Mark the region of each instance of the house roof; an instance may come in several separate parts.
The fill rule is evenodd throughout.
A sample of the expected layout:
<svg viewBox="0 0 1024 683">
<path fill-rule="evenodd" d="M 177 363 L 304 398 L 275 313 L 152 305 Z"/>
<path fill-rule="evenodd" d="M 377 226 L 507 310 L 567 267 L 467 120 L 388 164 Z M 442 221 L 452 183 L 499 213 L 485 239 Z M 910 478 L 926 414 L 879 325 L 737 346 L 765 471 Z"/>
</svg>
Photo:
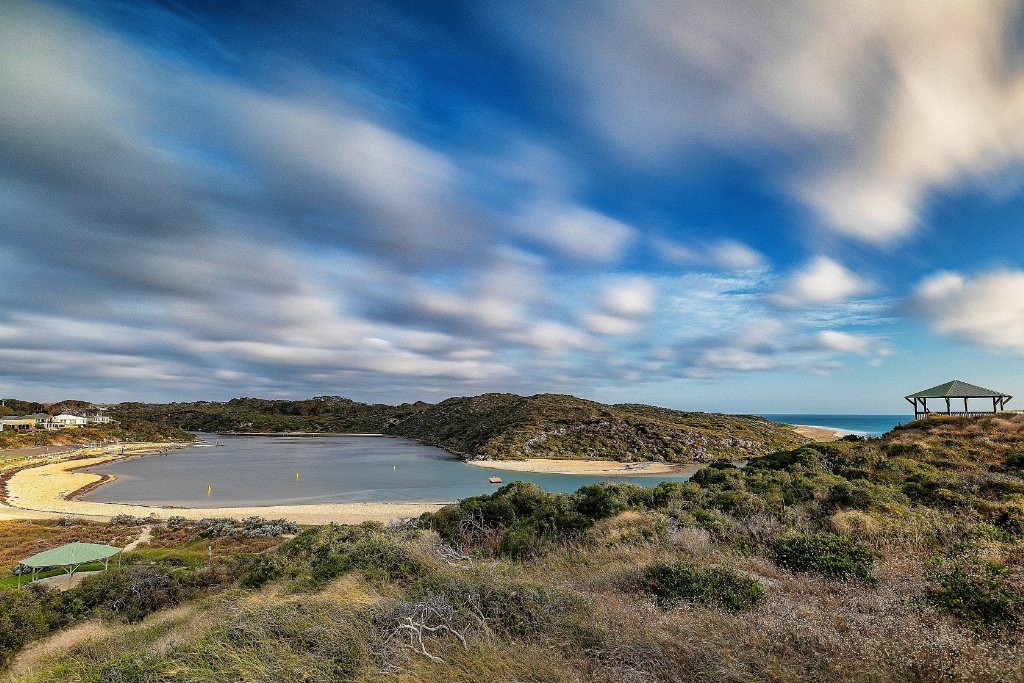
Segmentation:
<svg viewBox="0 0 1024 683">
<path fill-rule="evenodd" d="M 906 399 L 921 398 L 971 398 L 994 397 L 1010 397 L 1006 393 L 985 388 L 957 380 L 954 380 L 908 395 Z"/>
<path fill-rule="evenodd" d="M 74 542 L 42 552 L 20 561 L 19 564 L 34 568 L 42 568 L 62 566 L 72 566 L 105 559 L 121 552 L 121 548 L 101 544 Z"/>
</svg>

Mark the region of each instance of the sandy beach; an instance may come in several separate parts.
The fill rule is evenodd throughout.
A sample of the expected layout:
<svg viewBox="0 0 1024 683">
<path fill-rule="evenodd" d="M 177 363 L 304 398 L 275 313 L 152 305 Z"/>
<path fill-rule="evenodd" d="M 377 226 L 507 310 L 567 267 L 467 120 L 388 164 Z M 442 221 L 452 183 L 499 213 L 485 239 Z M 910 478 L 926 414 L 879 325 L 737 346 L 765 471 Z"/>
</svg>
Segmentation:
<svg viewBox="0 0 1024 683">
<path fill-rule="evenodd" d="M 286 519 L 302 524 L 324 524 L 332 522 L 350 524 L 366 521 L 388 522 L 418 516 L 424 512 L 440 509 L 445 503 L 396 503 L 380 502 L 205 508 L 182 508 L 82 501 L 67 497 L 102 480 L 100 475 L 73 470 L 103 463 L 113 459 L 109 453 L 94 457 L 74 459 L 27 468 L 17 472 L 7 482 L 7 505 L 0 505 L 0 519 L 19 519 L 74 515 L 99 520 L 106 520 L 115 515 L 126 514 L 145 517 L 151 515 L 164 519 L 175 515 L 193 519 L 208 517 L 227 517 L 239 519 L 251 516 Z"/>
<path fill-rule="evenodd" d="M 828 442 L 835 441 L 850 433 L 842 430 L 817 426 L 803 425 L 791 425 L 796 432 L 801 435 L 818 442 Z"/>
<path fill-rule="evenodd" d="M 627 463 L 609 460 L 569 460 L 538 458 L 531 458 L 522 460 L 476 460 L 466 461 L 471 465 L 492 469 L 522 472 L 532 472 L 556 474 L 631 475 L 641 475 L 664 474 L 683 475 L 692 474 L 704 466 L 700 464 L 674 464 L 659 462 L 643 462 Z"/>
</svg>

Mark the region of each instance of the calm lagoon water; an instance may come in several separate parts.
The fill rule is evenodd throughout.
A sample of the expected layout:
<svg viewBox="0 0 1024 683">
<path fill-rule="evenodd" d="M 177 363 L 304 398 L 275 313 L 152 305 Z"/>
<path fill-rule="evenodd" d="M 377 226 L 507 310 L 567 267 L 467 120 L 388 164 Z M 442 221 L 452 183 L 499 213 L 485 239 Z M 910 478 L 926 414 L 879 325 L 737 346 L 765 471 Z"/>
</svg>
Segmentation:
<svg viewBox="0 0 1024 683">
<path fill-rule="evenodd" d="M 550 491 L 573 491 L 584 485 L 600 481 L 627 481 L 652 486 L 663 480 L 687 480 L 687 476 L 648 475 L 605 477 L 509 472 L 467 465 L 443 450 L 400 438 L 363 436 L 276 437 L 200 435 L 221 446 L 172 450 L 167 456 L 155 455 L 107 463 L 84 470 L 95 473 L 116 475 L 116 480 L 101 486 L 83 496 L 84 500 L 196 507 L 271 505 L 372 501 L 450 501 L 494 491 L 498 487 L 486 481 L 490 475 L 499 475 L 506 483 L 517 480 L 535 482 Z M 208 496 L 208 485 L 214 488 Z"/>
<path fill-rule="evenodd" d="M 912 421 L 912 416 L 904 414 L 900 415 L 805 414 L 764 414 L 760 416 L 774 421 L 784 423 L 826 427 L 843 430 L 860 435 L 880 435 L 890 430 L 897 425 Z"/>
</svg>

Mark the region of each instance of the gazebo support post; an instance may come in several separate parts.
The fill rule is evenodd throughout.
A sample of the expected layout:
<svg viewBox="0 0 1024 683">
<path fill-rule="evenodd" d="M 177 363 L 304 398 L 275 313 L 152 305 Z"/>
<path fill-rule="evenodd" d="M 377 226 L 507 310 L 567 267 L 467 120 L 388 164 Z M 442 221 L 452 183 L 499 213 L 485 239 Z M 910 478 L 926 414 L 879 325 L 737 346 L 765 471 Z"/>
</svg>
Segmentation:
<svg viewBox="0 0 1024 683">
<path fill-rule="evenodd" d="M 951 415 L 951 410 L 950 399 L 945 397 L 945 401 L 947 409 L 947 415 Z"/>
</svg>

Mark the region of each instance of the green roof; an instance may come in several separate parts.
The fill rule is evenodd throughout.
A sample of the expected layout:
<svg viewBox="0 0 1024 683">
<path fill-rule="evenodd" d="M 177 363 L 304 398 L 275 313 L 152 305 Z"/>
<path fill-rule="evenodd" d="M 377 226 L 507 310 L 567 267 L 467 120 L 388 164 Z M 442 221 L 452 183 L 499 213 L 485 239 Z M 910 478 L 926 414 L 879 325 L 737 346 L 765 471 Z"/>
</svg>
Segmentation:
<svg viewBox="0 0 1024 683">
<path fill-rule="evenodd" d="M 74 542 L 42 552 L 20 561 L 19 564 L 37 569 L 41 568 L 78 565 L 108 558 L 120 552 L 121 548 L 101 544 Z"/>
<path fill-rule="evenodd" d="M 1010 396 L 1005 393 L 984 388 L 958 380 L 954 380 L 907 396 L 906 399 L 921 398 L 973 398 Z"/>
</svg>

